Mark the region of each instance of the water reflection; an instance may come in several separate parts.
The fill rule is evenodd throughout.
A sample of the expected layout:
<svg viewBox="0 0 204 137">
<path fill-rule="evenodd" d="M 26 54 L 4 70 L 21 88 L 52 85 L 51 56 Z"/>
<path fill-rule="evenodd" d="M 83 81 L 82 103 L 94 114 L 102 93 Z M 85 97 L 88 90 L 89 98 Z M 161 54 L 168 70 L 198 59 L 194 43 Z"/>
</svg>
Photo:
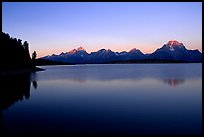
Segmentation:
<svg viewBox="0 0 204 137">
<path fill-rule="evenodd" d="M 30 73 L 20 74 L 15 75 L 3 76 L 0 77 L 1 88 L 0 97 L 0 130 L 2 134 L 3 123 L 2 125 L 3 119 L 3 110 L 7 109 L 8 108 L 12 105 L 13 105 L 17 102 L 21 101 L 24 99 L 29 99 L 30 97 L 30 91 L 31 81 L 34 88 L 37 89 L 37 80 L 36 73 L 34 72 Z"/>
<path fill-rule="evenodd" d="M 175 64 L 162 65 L 158 64 L 154 65 L 142 64 L 139 65 L 133 64 L 129 65 L 83 65 L 67 66 L 63 66 L 45 67 L 47 68 L 46 72 L 42 72 L 39 76 L 39 80 L 41 81 L 54 80 L 56 81 L 61 80 L 59 81 L 65 80 L 63 81 L 69 80 L 75 82 L 82 83 L 86 83 L 89 81 L 96 81 L 103 82 L 107 81 L 111 82 L 112 81 L 119 80 L 124 81 L 122 80 L 135 81 L 140 81 L 146 79 L 152 79 L 159 80 L 161 83 L 166 84 L 173 86 L 176 86 L 182 84 L 187 80 L 185 79 L 195 79 L 199 78 L 201 74 L 199 73 L 201 72 L 199 64 L 194 65 L 193 67 L 189 67 L 188 64 L 181 64 L 183 65 Z M 195 69 L 199 71 L 195 72 Z"/>
<path fill-rule="evenodd" d="M 32 72 L 34 73 L 30 73 L 30 77 L 31 75 L 30 80 L 31 82 L 32 80 L 32 84 L 35 89 L 37 89 L 37 85 L 38 87 L 37 82 L 37 77 L 36 72 Z"/>
<path fill-rule="evenodd" d="M 163 79 L 163 82 L 173 87 L 175 87 L 184 83 L 185 80 L 183 79 L 179 79 L 171 78 L 169 79 Z"/>
<path fill-rule="evenodd" d="M 10 80 L 1 79 L 2 89 L 8 89 L 10 94 L 14 91 L 20 94 L 13 102 L 14 103 L 27 97 L 30 98 L 30 91 L 32 98 L 21 103 L 17 103 L 9 109 L 3 110 L 3 132 L 7 135 L 23 135 L 27 136 L 32 135 L 56 135 L 56 136 L 76 134 L 84 135 L 96 134 L 96 136 L 102 134 L 110 134 L 114 135 L 125 134 L 133 134 L 138 135 L 145 134 L 200 134 L 202 125 L 201 92 L 201 66 L 196 64 L 189 65 L 183 64 L 181 65 L 173 64 L 167 65 L 100 65 L 68 66 L 53 66 L 47 67 L 46 71 L 37 72 L 37 76 L 33 73 Z M 0 96 L 2 102 L 6 100 L 2 92 Z M 7 108 L 12 105 L 11 100 Z M 2 113 L 0 109 L 0 114 L 2 119 Z M 10 99 L 13 95 L 7 97 Z M 10 84 L 10 87 L 5 86 Z"/>
<path fill-rule="evenodd" d="M 1 88 L 2 89 L 0 93 L 0 109 L 2 110 L 6 109 L 12 105 L 19 101 L 21 101 L 24 99 L 29 99 L 30 97 L 30 89 L 31 81 L 33 84 L 33 86 L 36 90 L 37 88 L 36 74 L 34 73 L 25 73 L 27 74 L 22 74 L 14 75 L 4 76 L 0 78 Z"/>
</svg>

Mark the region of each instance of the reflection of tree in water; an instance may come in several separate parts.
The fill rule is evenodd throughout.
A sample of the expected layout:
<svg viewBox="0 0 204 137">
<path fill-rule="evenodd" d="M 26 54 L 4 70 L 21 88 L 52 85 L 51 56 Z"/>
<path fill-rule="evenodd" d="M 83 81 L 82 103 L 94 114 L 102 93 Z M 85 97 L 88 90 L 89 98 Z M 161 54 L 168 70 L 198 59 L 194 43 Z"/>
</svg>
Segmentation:
<svg viewBox="0 0 204 137">
<path fill-rule="evenodd" d="M 33 86 L 36 90 L 37 88 L 37 77 L 35 72 L 31 73 L 30 77 L 31 75 L 30 80 L 31 81 L 32 81 Z"/>
<path fill-rule="evenodd" d="M 27 99 L 29 99 L 30 95 L 30 89 L 31 81 L 33 82 L 33 85 L 36 90 L 37 86 L 37 82 L 32 79 L 31 79 L 31 75 L 35 76 L 35 74 L 33 73 L 27 73 L 25 74 L 21 74 L 5 76 L 1 76 L 0 79 L 0 89 L 1 87 L 0 96 L 0 126 L 2 126 L 2 112 L 3 110 L 8 108 L 15 103 L 19 101 L 21 101 L 26 98 Z"/>
<path fill-rule="evenodd" d="M 0 99 L 1 103 L 0 105 L 1 109 L 5 109 L 9 107 L 11 105 L 18 101 L 22 101 L 25 97 L 27 100 L 30 96 L 30 74 L 20 74 L 22 75 L 17 75 L 5 76 L 0 79 L 1 86 L 0 88 L 2 89 L 0 93 L 1 94 Z"/>
<path fill-rule="evenodd" d="M 180 85 L 178 84 L 183 84 L 185 80 L 183 79 L 179 79 L 173 78 L 171 79 L 166 79 L 162 80 L 165 81 L 163 82 L 169 85 L 174 87 Z"/>
<path fill-rule="evenodd" d="M 35 81 L 32 82 L 34 88 L 37 89 L 37 82 Z"/>
</svg>

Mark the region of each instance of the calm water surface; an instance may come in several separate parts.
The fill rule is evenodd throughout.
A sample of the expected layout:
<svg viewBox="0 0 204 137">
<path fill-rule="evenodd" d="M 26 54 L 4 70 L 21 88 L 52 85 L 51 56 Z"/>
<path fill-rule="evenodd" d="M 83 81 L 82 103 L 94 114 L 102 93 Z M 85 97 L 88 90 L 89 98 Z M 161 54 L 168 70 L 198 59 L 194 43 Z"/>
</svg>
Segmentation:
<svg viewBox="0 0 204 137">
<path fill-rule="evenodd" d="M 57 135 L 80 134 L 108 134 L 137 135 L 142 134 L 146 135 L 157 134 L 193 134 L 198 135 L 202 134 L 202 64 L 114 64 L 112 65 L 87 65 L 53 66 L 43 66 L 47 70 L 17 77 L 1 79 L 1 91 L 3 94 L 1 98 L 1 130 L 4 135 Z"/>
</svg>

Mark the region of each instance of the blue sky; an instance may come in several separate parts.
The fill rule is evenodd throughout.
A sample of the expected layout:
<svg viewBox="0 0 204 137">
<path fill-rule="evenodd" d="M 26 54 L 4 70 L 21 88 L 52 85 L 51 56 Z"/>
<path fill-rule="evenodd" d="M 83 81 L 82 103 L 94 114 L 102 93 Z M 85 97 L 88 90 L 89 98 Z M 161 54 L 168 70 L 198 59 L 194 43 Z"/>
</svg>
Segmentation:
<svg viewBox="0 0 204 137">
<path fill-rule="evenodd" d="M 134 48 L 140 49 L 144 53 L 150 53 L 159 48 L 170 40 L 176 40 L 183 43 L 188 49 L 197 49 L 202 50 L 202 2 L 126 2 L 95 2 L 58 2 L 2 2 L 2 31 L 8 33 L 14 37 L 29 41 L 30 47 L 30 52 L 37 51 L 38 57 L 50 54 L 58 54 L 82 46 L 89 52 L 96 51 L 102 48 L 109 49 L 116 51 L 128 51 Z"/>
</svg>

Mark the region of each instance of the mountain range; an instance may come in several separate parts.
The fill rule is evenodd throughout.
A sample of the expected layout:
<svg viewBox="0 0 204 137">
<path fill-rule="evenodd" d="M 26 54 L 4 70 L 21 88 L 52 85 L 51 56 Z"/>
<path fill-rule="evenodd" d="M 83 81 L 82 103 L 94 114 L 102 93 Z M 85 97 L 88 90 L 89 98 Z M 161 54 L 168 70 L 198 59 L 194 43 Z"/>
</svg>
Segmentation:
<svg viewBox="0 0 204 137">
<path fill-rule="evenodd" d="M 125 51 L 121 52 L 116 52 L 109 50 L 111 49 L 105 50 L 107 49 L 101 49 L 95 52 L 87 53 L 85 49 L 81 46 L 68 52 L 62 52 L 61 54 L 57 55 L 54 54 L 50 56 L 49 55 L 41 58 L 40 59 L 59 62 L 77 64 L 86 64 L 101 63 L 120 62 L 131 61 L 152 60 L 158 60 L 173 61 L 191 63 L 195 63 L 202 62 L 202 53 L 198 50 L 189 50 L 181 43 L 175 40 L 172 40 L 165 44 L 160 48 L 159 48 L 154 52 L 150 54 L 144 54 L 138 49 L 134 48 L 128 52 Z"/>
</svg>

